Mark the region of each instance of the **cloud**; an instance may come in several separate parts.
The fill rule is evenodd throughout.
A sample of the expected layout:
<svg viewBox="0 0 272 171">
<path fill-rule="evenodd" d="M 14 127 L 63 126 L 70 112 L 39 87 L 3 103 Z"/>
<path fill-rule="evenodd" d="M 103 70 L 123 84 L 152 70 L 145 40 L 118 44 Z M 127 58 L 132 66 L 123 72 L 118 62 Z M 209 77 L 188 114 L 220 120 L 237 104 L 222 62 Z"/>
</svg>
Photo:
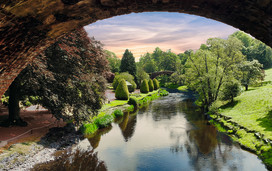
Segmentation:
<svg viewBox="0 0 272 171">
<path fill-rule="evenodd" d="M 227 36 L 238 30 L 234 28 L 219 22 L 205 18 L 192 15 L 177 13 L 151 12 L 153 13 L 131 13 L 133 14 L 119 16 L 99 21 L 90 25 L 84 27 L 90 37 L 94 37 L 105 45 L 105 49 L 115 52 L 117 56 L 121 57 L 126 49 L 131 50 L 135 57 L 139 57 L 147 52 L 152 52 L 157 46 L 164 50 L 170 49 L 177 54 L 189 49 L 198 49 L 201 44 L 205 43 L 208 38 L 213 37 L 227 38 Z"/>
</svg>

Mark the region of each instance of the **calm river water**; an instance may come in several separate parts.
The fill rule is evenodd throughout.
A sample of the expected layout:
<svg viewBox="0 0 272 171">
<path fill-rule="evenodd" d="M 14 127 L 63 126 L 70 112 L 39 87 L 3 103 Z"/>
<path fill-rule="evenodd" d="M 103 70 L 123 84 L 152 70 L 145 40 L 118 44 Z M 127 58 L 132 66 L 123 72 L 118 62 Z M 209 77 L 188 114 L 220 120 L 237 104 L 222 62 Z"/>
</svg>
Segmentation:
<svg viewBox="0 0 272 171">
<path fill-rule="evenodd" d="M 266 169 L 256 155 L 241 149 L 238 145 L 232 142 L 228 136 L 218 132 L 214 127 L 210 125 L 203 119 L 203 115 L 194 104 L 192 100 L 185 93 L 170 93 L 170 95 L 153 101 L 146 107 L 133 114 L 127 114 L 122 118 L 113 123 L 111 127 L 99 131 L 95 137 L 83 140 L 78 146 L 81 152 L 75 155 L 65 152 L 63 158 L 65 162 L 58 160 L 53 161 L 44 165 L 38 170 L 44 170 L 44 168 L 51 170 L 94 170 L 90 167 L 97 168 L 97 158 L 89 154 L 93 150 L 98 153 L 94 154 L 103 162 L 99 170 L 106 170 L 105 167 L 110 171 L 185 171 L 237 171 L 261 171 Z"/>
<path fill-rule="evenodd" d="M 139 110 L 136 114 L 126 114 L 124 118 L 117 123 L 112 124 L 111 128 L 104 130 L 97 136 L 89 140 L 95 150 L 100 160 L 104 161 L 109 171 L 129 171 L 140 170 L 157 171 L 162 170 L 179 171 L 183 170 L 187 171 L 192 170 L 220 170 L 257 171 L 266 170 L 265 166 L 261 162 L 256 155 L 241 149 L 238 145 L 233 143 L 228 136 L 217 132 L 217 130 L 203 119 L 203 115 L 188 97 L 182 93 L 170 93 L 170 95 L 154 101 L 147 107 Z"/>
</svg>

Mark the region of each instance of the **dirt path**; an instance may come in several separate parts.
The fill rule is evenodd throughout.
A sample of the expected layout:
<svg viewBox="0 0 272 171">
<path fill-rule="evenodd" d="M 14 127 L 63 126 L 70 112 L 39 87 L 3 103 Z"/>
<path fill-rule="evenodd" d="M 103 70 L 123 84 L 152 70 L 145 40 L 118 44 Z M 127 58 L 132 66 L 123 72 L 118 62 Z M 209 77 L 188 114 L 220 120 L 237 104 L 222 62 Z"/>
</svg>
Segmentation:
<svg viewBox="0 0 272 171">
<path fill-rule="evenodd" d="M 43 136 L 48 132 L 49 128 L 56 127 L 63 127 L 66 123 L 62 121 L 59 121 L 48 112 L 48 110 L 42 109 L 35 109 L 35 107 L 30 107 L 32 108 L 27 108 L 27 110 L 21 110 L 21 118 L 29 124 L 25 127 L 16 126 L 8 127 L 4 127 L 0 126 L 0 148 L 5 146 L 7 145 L 8 146 L 14 143 L 22 142 L 27 141 L 35 141 L 39 140 L 39 138 Z M 1 105 L 0 120 L 1 121 L 2 121 L 8 118 L 8 111 L 2 106 Z"/>
</svg>

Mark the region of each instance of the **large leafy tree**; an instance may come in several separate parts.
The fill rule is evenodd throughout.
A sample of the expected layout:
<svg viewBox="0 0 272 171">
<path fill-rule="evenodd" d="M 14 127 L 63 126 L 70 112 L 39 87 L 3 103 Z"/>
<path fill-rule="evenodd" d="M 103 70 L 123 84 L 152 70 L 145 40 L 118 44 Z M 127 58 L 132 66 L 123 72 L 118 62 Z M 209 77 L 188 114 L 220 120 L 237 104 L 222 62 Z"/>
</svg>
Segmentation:
<svg viewBox="0 0 272 171">
<path fill-rule="evenodd" d="M 121 61 L 116 55 L 116 54 L 110 51 L 106 50 L 105 51 L 106 57 L 109 63 L 109 66 L 112 73 L 114 73 L 119 72 Z"/>
<path fill-rule="evenodd" d="M 257 60 L 262 64 L 264 69 L 271 68 L 272 66 L 272 50 L 271 48 L 260 41 L 256 39 L 253 38 L 247 34 L 241 31 L 237 31 L 231 35 L 231 37 L 235 37 L 239 39 L 243 44 L 242 52 L 246 57 L 248 61 Z"/>
<path fill-rule="evenodd" d="M 132 53 L 127 49 L 126 49 L 124 54 L 123 55 L 122 60 L 121 58 L 120 72 L 127 72 L 132 75 L 136 78 L 136 66 L 135 59 Z"/>
<path fill-rule="evenodd" d="M 237 38 L 230 37 L 226 40 L 217 38 L 207 39 L 207 50 L 200 49 L 194 53 L 190 54 L 186 63 L 186 79 L 188 85 L 199 93 L 199 99 L 202 105 L 206 110 L 218 97 L 223 83 L 233 78 L 233 76 L 237 70 L 237 65 L 245 59 L 241 52 L 242 44 Z"/>
<path fill-rule="evenodd" d="M 15 80 L 10 87 L 9 92 L 9 122 L 12 123 L 17 122 L 20 124 L 24 124 L 20 118 L 19 101 L 26 97 L 31 95 L 40 97 L 38 98 L 38 102 L 51 111 L 54 116 L 59 119 L 62 118 L 66 120 L 73 120 L 78 123 L 89 119 L 91 114 L 92 115 L 96 114 L 98 109 L 102 107 L 102 102 L 104 98 L 105 82 L 103 75 L 107 70 L 107 62 L 101 44 L 93 39 L 89 39 L 86 32 L 82 29 L 79 29 L 63 37 L 46 49 L 43 54 L 37 56 L 33 63 L 26 67 Z"/>
<path fill-rule="evenodd" d="M 240 72 L 241 70 L 241 75 L 240 77 L 241 83 L 245 88 L 246 92 L 248 90 L 248 86 L 255 83 L 265 77 L 264 76 L 264 75 L 261 68 L 264 66 L 257 61 L 258 60 L 254 60 L 252 61 L 246 61 L 238 65 Z"/>
</svg>

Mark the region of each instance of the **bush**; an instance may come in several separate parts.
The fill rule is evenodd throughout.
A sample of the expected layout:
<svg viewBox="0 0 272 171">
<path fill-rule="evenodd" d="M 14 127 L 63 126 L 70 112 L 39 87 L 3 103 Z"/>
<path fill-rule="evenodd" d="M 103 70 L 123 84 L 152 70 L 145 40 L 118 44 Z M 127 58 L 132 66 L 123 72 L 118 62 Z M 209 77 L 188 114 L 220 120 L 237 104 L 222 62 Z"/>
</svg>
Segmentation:
<svg viewBox="0 0 272 171">
<path fill-rule="evenodd" d="M 113 113 L 114 116 L 117 117 L 123 116 L 124 113 L 119 109 L 116 109 Z"/>
<path fill-rule="evenodd" d="M 148 81 L 145 79 L 144 79 L 141 85 L 140 90 L 141 93 L 148 93 L 149 92 L 149 88 Z"/>
<path fill-rule="evenodd" d="M 120 79 L 123 79 L 131 83 L 134 87 L 135 90 L 136 86 L 136 83 L 134 81 L 134 77 L 130 74 L 126 72 L 122 72 L 124 73 L 121 73 L 117 75 L 115 75 L 115 77 L 113 81 L 113 86 L 114 90 L 116 90 L 118 85 L 120 84 L 118 83 L 122 80 Z"/>
<path fill-rule="evenodd" d="M 88 124 L 83 124 L 80 128 L 81 132 L 84 134 L 93 134 L 98 128 L 96 124 L 94 123 L 86 123 Z"/>
<path fill-rule="evenodd" d="M 102 117 L 96 118 L 94 121 L 94 122 L 97 126 L 99 129 L 104 128 L 111 124 L 111 123 L 113 120 L 114 119 L 112 115 L 105 115 Z"/>
<path fill-rule="evenodd" d="M 241 94 L 241 89 L 242 91 L 240 83 L 237 81 L 233 82 L 229 82 L 225 83 L 222 91 L 222 95 L 221 99 L 224 100 L 231 100 L 232 103 L 234 98 L 235 97 Z"/>
<path fill-rule="evenodd" d="M 150 79 L 148 82 L 149 88 L 149 90 L 151 93 L 154 89 L 153 81 Z"/>
<path fill-rule="evenodd" d="M 128 100 L 129 96 L 129 93 L 128 88 L 124 79 L 122 79 L 117 87 L 116 91 L 115 92 L 115 97 L 120 100 Z"/>
<path fill-rule="evenodd" d="M 155 90 L 159 89 L 160 85 L 159 87 L 159 81 L 155 78 L 154 80 L 153 78 L 154 90 Z"/>
<path fill-rule="evenodd" d="M 133 107 L 138 107 L 138 101 L 136 97 L 130 97 L 128 103 L 129 104 L 135 106 Z"/>
<path fill-rule="evenodd" d="M 134 92 L 137 86 L 135 82 L 133 81 L 132 83 L 130 82 L 132 85 L 133 86 L 128 86 L 128 87 L 129 92 Z"/>
<path fill-rule="evenodd" d="M 160 96 L 166 96 L 170 93 L 169 92 L 163 89 L 160 89 L 159 94 L 160 92 Z"/>
</svg>

